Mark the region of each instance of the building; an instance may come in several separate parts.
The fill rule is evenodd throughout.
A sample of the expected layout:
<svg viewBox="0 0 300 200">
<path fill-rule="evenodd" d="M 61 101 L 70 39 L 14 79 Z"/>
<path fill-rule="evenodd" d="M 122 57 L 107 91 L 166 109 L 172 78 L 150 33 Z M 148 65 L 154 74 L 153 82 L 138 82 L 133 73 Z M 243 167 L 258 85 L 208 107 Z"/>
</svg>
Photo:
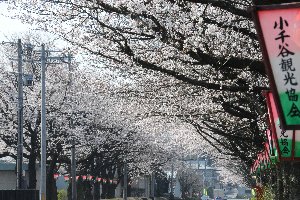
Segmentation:
<svg viewBox="0 0 300 200">
<path fill-rule="evenodd" d="M 16 161 L 0 160 L 0 190 L 12 190 L 16 189 Z M 22 170 L 23 168 L 23 177 L 24 183 L 23 181 L 24 188 L 27 188 L 29 184 L 29 176 L 28 165 L 27 163 L 23 163 Z M 65 182 L 63 176 L 62 176 L 57 179 L 56 184 L 58 190 L 61 189 L 67 189 L 68 184 Z M 37 179 L 36 189 L 38 190 L 40 186 L 40 168 L 38 164 L 37 163 L 36 170 L 36 181 Z"/>
<path fill-rule="evenodd" d="M 200 159 L 186 159 L 184 160 L 186 168 L 192 172 L 191 179 L 192 177 L 195 181 L 193 182 L 194 186 L 190 191 L 189 194 L 190 196 L 195 195 L 199 195 L 203 194 L 203 189 L 205 188 L 207 192 L 208 187 L 209 188 L 214 189 L 219 189 L 223 188 L 221 183 L 220 182 L 220 176 L 218 172 L 219 170 L 216 168 L 211 166 L 209 160 L 202 158 L 198 158 Z M 173 184 L 174 182 L 173 187 L 174 197 L 182 198 L 181 197 L 181 187 L 179 181 L 179 176 L 176 169 L 174 171 Z M 171 192 L 171 189 L 168 191 Z M 167 173 L 170 174 L 170 172 Z"/>
<path fill-rule="evenodd" d="M 0 160 L 0 178 L 1 176 L 0 183 L 0 190 L 12 190 L 16 189 L 16 163 L 10 162 L 11 161 Z M 25 182 L 24 184 L 27 185 L 29 184 L 28 179 L 29 179 L 28 166 L 27 164 L 23 164 L 23 174 Z"/>
</svg>

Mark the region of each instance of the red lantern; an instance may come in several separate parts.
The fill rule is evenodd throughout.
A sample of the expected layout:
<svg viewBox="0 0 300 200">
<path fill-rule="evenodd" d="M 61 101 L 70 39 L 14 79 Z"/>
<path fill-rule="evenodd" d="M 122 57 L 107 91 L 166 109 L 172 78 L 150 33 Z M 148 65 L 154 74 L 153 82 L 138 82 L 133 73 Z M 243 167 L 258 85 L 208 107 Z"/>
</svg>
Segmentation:
<svg viewBox="0 0 300 200">
<path fill-rule="evenodd" d="M 63 177 L 65 178 L 64 179 L 65 181 L 69 181 L 69 176 L 67 175 Z"/>
<path fill-rule="evenodd" d="M 56 180 L 59 176 L 59 174 L 54 174 L 54 179 Z"/>
</svg>

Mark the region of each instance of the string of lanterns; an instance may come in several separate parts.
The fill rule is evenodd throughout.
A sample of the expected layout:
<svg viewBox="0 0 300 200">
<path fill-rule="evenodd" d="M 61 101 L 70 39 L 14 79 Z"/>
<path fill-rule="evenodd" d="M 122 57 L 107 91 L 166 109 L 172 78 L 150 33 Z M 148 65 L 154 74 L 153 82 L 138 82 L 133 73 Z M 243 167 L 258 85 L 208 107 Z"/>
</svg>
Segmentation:
<svg viewBox="0 0 300 200">
<path fill-rule="evenodd" d="M 90 181 L 97 182 L 105 184 L 113 184 L 117 185 L 119 181 L 118 179 L 108 179 L 94 176 L 88 175 L 82 175 L 80 176 L 76 176 L 76 181 L 78 181 L 80 177 L 84 181 Z M 61 175 L 56 173 L 56 174 L 53 175 L 55 180 L 56 180 L 61 176 L 63 176 L 65 181 L 68 182 L 70 180 L 70 176 L 68 175 Z"/>
</svg>

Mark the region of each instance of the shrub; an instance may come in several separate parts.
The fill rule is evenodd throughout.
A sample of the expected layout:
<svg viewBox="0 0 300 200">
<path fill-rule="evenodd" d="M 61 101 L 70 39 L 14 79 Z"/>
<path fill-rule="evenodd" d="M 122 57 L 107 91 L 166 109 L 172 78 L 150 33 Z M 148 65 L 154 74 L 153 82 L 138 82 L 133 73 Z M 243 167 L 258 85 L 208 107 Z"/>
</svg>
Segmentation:
<svg viewBox="0 0 300 200">
<path fill-rule="evenodd" d="M 58 193 L 58 197 L 57 195 L 58 199 L 59 200 L 68 200 L 67 195 L 67 191 L 65 190 L 59 190 Z"/>
</svg>

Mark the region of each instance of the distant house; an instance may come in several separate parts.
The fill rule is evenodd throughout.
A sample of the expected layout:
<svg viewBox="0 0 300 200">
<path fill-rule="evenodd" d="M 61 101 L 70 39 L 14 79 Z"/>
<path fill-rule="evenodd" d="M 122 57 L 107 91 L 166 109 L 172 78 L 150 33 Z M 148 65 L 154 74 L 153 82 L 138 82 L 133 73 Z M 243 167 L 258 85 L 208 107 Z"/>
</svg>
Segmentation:
<svg viewBox="0 0 300 200">
<path fill-rule="evenodd" d="M 0 190 L 11 190 L 16 189 L 16 163 L 10 162 L 8 161 L 0 160 Z M 25 185 L 28 185 L 28 175 L 29 177 L 28 170 L 28 166 L 27 164 L 23 164 L 23 175 L 25 175 Z"/>
<path fill-rule="evenodd" d="M 190 166 L 193 169 L 197 171 L 197 175 L 201 177 L 205 183 L 206 188 L 207 187 L 211 187 L 217 189 L 221 188 L 220 187 L 220 176 L 218 172 L 218 169 L 214 167 L 212 167 L 208 165 L 206 160 L 202 159 L 203 160 L 199 159 L 195 160 L 191 159 L 186 161 Z"/>
<path fill-rule="evenodd" d="M 0 160 L 0 190 L 12 190 L 16 189 L 16 162 L 12 161 Z M 27 188 L 29 184 L 29 176 L 28 165 L 27 163 L 23 163 L 22 170 L 23 168 L 23 173 L 24 187 Z M 60 176 L 56 181 L 56 185 L 58 190 L 63 189 L 67 189 L 68 185 L 64 180 L 64 176 Z M 40 186 L 40 168 L 38 164 L 37 163 L 36 170 L 37 168 L 36 175 L 36 181 L 37 179 L 36 189 L 38 190 Z"/>
<path fill-rule="evenodd" d="M 149 175 L 144 175 L 146 176 L 142 176 L 134 178 L 129 184 L 130 184 L 131 192 L 131 196 L 140 197 L 150 197 L 151 189 L 151 179 Z M 116 197 L 122 197 L 122 187 L 123 189 L 121 182 L 120 182 L 117 187 L 115 193 Z"/>
<path fill-rule="evenodd" d="M 222 184 L 220 182 L 220 176 L 218 172 L 218 169 L 209 165 L 208 164 L 207 160 L 203 159 L 186 159 L 185 162 L 189 167 L 191 169 L 195 171 L 195 176 L 199 176 L 198 190 L 201 189 L 201 192 L 204 185 L 206 189 L 207 188 L 218 189 L 222 188 Z M 173 191 L 174 197 L 181 198 L 181 187 L 178 178 L 177 173 L 175 168 L 173 178 Z M 167 173 L 171 178 L 171 172 L 169 171 Z M 192 191 L 191 190 L 190 195 L 194 192 Z M 170 187 L 169 192 L 171 192 L 171 188 Z"/>
<path fill-rule="evenodd" d="M 245 197 L 250 198 L 252 194 L 251 193 L 251 188 L 249 188 L 244 185 L 239 185 L 236 190 L 237 190 L 238 195 L 241 196 Z"/>
</svg>

